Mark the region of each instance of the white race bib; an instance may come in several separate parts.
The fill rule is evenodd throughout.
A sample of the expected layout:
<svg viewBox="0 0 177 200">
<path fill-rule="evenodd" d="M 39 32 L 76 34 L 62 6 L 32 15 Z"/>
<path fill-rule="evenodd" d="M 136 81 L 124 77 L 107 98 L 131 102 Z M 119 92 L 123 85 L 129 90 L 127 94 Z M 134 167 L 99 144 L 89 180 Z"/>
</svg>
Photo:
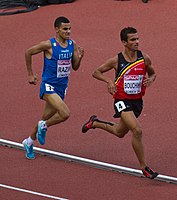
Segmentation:
<svg viewBox="0 0 177 200">
<path fill-rule="evenodd" d="M 124 89 L 125 93 L 130 94 L 136 94 L 141 93 L 142 82 L 143 80 L 143 75 L 125 75 L 124 78 Z"/>
<path fill-rule="evenodd" d="M 125 109 L 126 109 L 126 107 L 123 101 L 117 101 L 119 102 L 115 103 L 116 109 L 117 107 L 118 112 L 120 112 Z"/>
<path fill-rule="evenodd" d="M 47 91 L 54 91 L 54 87 L 49 84 L 45 83 L 46 92 Z"/>
<path fill-rule="evenodd" d="M 58 60 L 57 73 L 57 77 L 60 78 L 64 77 L 68 77 L 70 74 L 71 60 Z"/>
</svg>

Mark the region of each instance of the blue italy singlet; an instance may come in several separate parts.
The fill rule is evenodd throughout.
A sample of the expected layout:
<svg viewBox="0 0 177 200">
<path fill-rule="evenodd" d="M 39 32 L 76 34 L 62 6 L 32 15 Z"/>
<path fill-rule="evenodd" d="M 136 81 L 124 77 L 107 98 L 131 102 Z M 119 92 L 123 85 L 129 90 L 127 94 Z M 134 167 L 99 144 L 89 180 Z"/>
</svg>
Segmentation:
<svg viewBox="0 0 177 200">
<path fill-rule="evenodd" d="M 65 48 L 61 46 L 60 45 L 56 40 L 55 38 L 51 38 L 50 41 L 52 45 L 52 54 L 51 59 L 48 59 L 44 54 L 44 65 L 42 77 L 42 82 L 47 83 L 55 87 L 56 85 L 57 87 L 62 86 L 67 87 L 68 85 L 68 78 L 70 74 L 70 70 L 72 65 L 72 58 L 74 51 L 74 44 L 72 40 L 67 40 L 68 44 L 69 45 Z"/>
</svg>

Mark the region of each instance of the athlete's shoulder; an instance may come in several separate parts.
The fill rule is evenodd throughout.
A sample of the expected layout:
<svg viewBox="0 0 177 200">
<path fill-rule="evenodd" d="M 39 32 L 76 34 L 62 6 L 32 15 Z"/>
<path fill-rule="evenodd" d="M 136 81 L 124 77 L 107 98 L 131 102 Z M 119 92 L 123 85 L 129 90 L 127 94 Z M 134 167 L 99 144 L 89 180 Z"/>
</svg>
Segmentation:
<svg viewBox="0 0 177 200">
<path fill-rule="evenodd" d="M 48 49 L 52 47 L 51 46 L 50 40 L 45 40 L 47 41 L 42 41 L 40 42 L 36 45 L 31 48 L 42 50 L 43 50 L 43 51 Z"/>
<path fill-rule="evenodd" d="M 144 60 L 146 66 L 151 65 L 151 59 L 149 55 L 147 53 L 143 52 L 142 53 Z"/>
<path fill-rule="evenodd" d="M 107 62 L 113 65 L 116 65 L 118 62 L 118 56 L 116 55 L 112 57 L 107 60 Z"/>
<path fill-rule="evenodd" d="M 108 66 L 109 69 L 114 68 L 116 70 L 117 69 L 118 61 L 118 56 L 117 55 L 108 59 L 107 60 L 105 63 L 105 66 Z"/>
<path fill-rule="evenodd" d="M 50 38 L 49 41 L 52 47 L 60 46 L 59 45 L 59 44 L 56 40 L 55 38 Z"/>
<path fill-rule="evenodd" d="M 141 50 L 142 55 L 145 60 L 149 60 L 150 58 L 150 56 L 146 53 L 142 51 Z"/>
<path fill-rule="evenodd" d="M 143 56 L 144 60 L 145 59 L 148 57 L 147 53 L 143 52 L 145 51 L 139 50 L 138 49 L 138 54 Z"/>
<path fill-rule="evenodd" d="M 68 44 L 69 46 L 77 44 L 76 43 L 74 40 L 70 39 L 68 39 Z"/>
</svg>

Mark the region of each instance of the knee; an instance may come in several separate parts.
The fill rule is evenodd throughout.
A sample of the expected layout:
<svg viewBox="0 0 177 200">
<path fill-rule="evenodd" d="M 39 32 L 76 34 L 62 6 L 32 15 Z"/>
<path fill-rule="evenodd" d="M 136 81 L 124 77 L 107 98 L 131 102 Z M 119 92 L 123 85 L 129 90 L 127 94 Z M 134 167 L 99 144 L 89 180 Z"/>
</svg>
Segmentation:
<svg viewBox="0 0 177 200">
<path fill-rule="evenodd" d="M 65 113 L 64 118 L 66 121 L 70 116 L 70 112 L 69 111 Z"/>
<path fill-rule="evenodd" d="M 133 132 L 133 136 L 138 139 L 141 139 L 142 137 L 142 128 L 140 127 L 136 127 L 131 131 Z"/>
<path fill-rule="evenodd" d="M 60 117 L 61 117 L 62 121 L 66 121 L 70 116 L 70 111 L 69 110 L 65 110 L 65 111 L 59 113 Z"/>
</svg>

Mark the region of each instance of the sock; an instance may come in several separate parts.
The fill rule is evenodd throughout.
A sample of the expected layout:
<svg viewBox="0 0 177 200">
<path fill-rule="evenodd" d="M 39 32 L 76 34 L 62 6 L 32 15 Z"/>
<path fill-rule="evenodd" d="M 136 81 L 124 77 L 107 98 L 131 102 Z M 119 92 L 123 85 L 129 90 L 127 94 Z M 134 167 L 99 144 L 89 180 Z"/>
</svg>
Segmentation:
<svg viewBox="0 0 177 200">
<path fill-rule="evenodd" d="M 106 124 L 113 126 L 114 126 L 114 123 L 110 122 L 103 121 L 98 119 L 99 120 L 95 120 L 95 121 Z"/>
<path fill-rule="evenodd" d="M 31 139 L 30 135 L 26 140 L 27 141 L 27 145 L 30 146 L 33 144 L 34 144 L 34 140 L 32 139 Z"/>
<path fill-rule="evenodd" d="M 43 122 L 41 126 L 42 129 L 47 129 L 46 121 L 43 121 Z"/>
</svg>

